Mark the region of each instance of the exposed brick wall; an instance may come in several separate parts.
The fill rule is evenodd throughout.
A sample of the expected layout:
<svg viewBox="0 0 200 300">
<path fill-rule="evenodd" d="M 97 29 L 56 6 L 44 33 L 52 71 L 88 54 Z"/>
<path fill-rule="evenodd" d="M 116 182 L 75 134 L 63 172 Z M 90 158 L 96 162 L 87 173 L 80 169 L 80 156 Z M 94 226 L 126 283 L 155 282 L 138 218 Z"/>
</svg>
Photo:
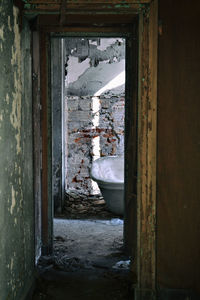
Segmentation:
<svg viewBox="0 0 200 300">
<path fill-rule="evenodd" d="M 93 193 L 95 192 L 92 186 L 92 182 L 90 178 L 89 171 L 93 159 L 97 158 L 97 155 L 103 156 L 123 154 L 124 124 L 124 95 L 120 96 L 107 97 L 95 97 L 95 101 L 99 101 L 99 105 L 100 105 L 98 114 L 99 122 L 99 126 L 94 126 L 93 123 L 94 113 L 92 107 L 93 97 L 89 96 L 80 97 L 70 96 L 66 96 L 65 100 L 66 102 L 66 114 L 68 115 L 67 122 L 68 133 L 66 138 L 67 142 L 67 150 L 68 156 L 66 160 L 67 178 L 67 189 L 77 189 L 85 193 Z M 99 152 L 97 148 L 94 153 L 94 142 L 99 138 Z"/>
<path fill-rule="evenodd" d="M 100 39 L 98 43 L 92 40 L 78 39 L 73 40 L 70 38 L 66 43 L 66 82 L 65 99 L 66 155 L 66 189 L 74 190 L 75 189 L 83 193 L 88 194 L 100 193 L 98 187 L 90 178 L 89 172 L 92 161 L 102 156 L 123 154 L 124 150 L 124 115 L 125 107 L 124 82 L 120 81 L 114 87 L 102 92 L 97 96 L 99 90 L 104 87 L 125 70 L 125 42 L 121 39 Z"/>
</svg>

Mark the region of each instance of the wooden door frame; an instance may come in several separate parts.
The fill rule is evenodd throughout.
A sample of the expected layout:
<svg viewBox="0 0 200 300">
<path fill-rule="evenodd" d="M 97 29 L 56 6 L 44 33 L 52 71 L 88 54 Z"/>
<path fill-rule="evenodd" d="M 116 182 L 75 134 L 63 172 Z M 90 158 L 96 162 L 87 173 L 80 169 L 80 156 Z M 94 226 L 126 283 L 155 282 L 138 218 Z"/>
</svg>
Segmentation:
<svg viewBox="0 0 200 300">
<path fill-rule="evenodd" d="M 137 130 L 138 134 L 137 159 L 138 164 L 137 169 L 137 212 L 136 216 L 137 236 L 137 244 L 135 257 L 131 268 L 134 278 L 136 277 L 135 295 L 136 299 L 154 299 L 156 287 L 156 159 L 157 137 L 157 46 L 158 26 L 157 22 L 158 0 L 148 1 L 149 0 L 137 1 L 132 12 L 132 16 L 137 15 L 139 18 L 139 54 L 138 77 L 138 113 Z M 48 135 L 50 123 L 48 112 L 50 109 L 47 72 L 48 74 L 48 40 L 51 32 L 63 33 L 69 31 L 69 27 L 59 24 L 55 26 L 41 18 L 36 28 L 40 31 L 41 67 L 41 92 L 42 114 L 42 208 L 42 229 L 43 253 L 50 253 L 52 249 L 51 236 L 52 238 L 52 225 L 50 221 L 53 216 L 51 204 L 51 168 L 49 168 L 51 161 L 51 156 Z M 77 31 L 87 32 L 88 26 L 71 26 L 70 31 Z M 100 30 L 106 32 L 110 30 L 106 27 L 101 27 Z M 97 32 L 97 28 L 94 28 L 94 32 Z M 103 14 L 106 14 L 104 7 Z M 117 14 L 120 16 L 120 9 Z M 119 23 L 119 31 L 121 29 Z M 48 14 L 46 20 L 48 20 Z"/>
<path fill-rule="evenodd" d="M 157 183 L 156 179 L 157 171 L 157 77 L 158 25 L 158 0 L 149 3 L 149 10 L 141 16 L 139 30 L 140 43 L 139 56 L 139 84 L 138 107 L 138 173 L 137 196 L 137 272 L 137 285 L 135 299 L 156 299 L 156 216 L 156 189 Z"/>
</svg>

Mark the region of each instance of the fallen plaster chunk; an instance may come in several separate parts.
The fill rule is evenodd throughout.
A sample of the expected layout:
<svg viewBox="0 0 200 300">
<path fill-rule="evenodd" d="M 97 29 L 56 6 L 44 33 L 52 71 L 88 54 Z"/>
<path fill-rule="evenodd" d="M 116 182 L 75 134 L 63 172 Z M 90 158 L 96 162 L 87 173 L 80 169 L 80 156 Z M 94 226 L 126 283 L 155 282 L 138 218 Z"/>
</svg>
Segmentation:
<svg viewBox="0 0 200 300">
<path fill-rule="evenodd" d="M 121 269 L 128 270 L 130 267 L 130 260 L 125 260 L 127 261 L 120 261 L 115 264 L 112 268 L 115 269 Z"/>
<path fill-rule="evenodd" d="M 112 224 L 110 225 L 123 225 L 124 221 L 118 218 L 115 218 L 111 219 L 110 223 Z"/>
<path fill-rule="evenodd" d="M 94 220 L 95 223 L 99 223 L 107 225 L 111 225 L 115 226 L 119 225 L 123 225 L 124 221 L 122 219 L 116 218 L 114 218 L 110 220 Z"/>
</svg>

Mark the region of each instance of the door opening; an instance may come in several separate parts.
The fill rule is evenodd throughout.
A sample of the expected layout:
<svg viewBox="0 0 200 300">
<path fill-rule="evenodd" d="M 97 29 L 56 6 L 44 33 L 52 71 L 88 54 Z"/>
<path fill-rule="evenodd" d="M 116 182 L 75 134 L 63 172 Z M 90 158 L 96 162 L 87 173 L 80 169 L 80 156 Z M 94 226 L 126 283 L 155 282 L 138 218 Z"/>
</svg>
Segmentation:
<svg viewBox="0 0 200 300">
<path fill-rule="evenodd" d="M 125 257 L 122 250 L 123 246 L 124 187 L 124 141 L 126 97 L 125 92 L 126 64 L 126 38 L 120 37 L 81 37 L 51 38 L 52 108 L 52 165 L 53 175 L 52 191 L 56 218 L 54 221 L 54 247 L 56 254 L 61 255 L 59 248 L 69 249 L 62 255 L 74 258 L 79 258 L 87 254 L 89 248 L 93 248 L 93 252 L 89 251 L 86 260 L 99 259 L 108 254 L 110 249 L 117 251 L 120 257 Z M 113 163 L 106 160 L 98 176 L 102 176 L 101 181 L 105 179 L 105 184 L 111 181 L 109 195 L 112 199 L 112 205 L 103 196 L 96 181 L 92 180 L 91 169 L 94 161 L 104 158 L 109 159 L 117 158 Z M 118 259 L 116 255 L 115 259 L 109 261 L 113 264 Z M 115 165 L 119 157 L 121 165 Z M 120 192 L 121 199 L 115 199 Z M 99 241 L 104 247 L 98 247 Z M 79 241 L 79 246 L 77 249 L 77 241 Z"/>
<path fill-rule="evenodd" d="M 42 162 L 44 169 L 42 175 L 43 180 L 42 227 L 43 253 L 52 251 L 53 225 L 52 221 L 53 211 L 52 206 L 60 214 L 64 206 L 66 191 L 75 189 L 81 192 L 87 186 L 86 194 L 96 194 L 100 192 L 96 183 L 91 180 L 90 168 L 96 158 L 101 157 L 118 156 L 125 159 L 120 169 L 126 168 L 124 172 L 120 170 L 124 183 L 123 187 L 124 192 L 121 211 L 116 213 L 125 216 L 124 237 L 126 252 L 130 252 L 130 246 L 133 235 L 135 240 L 136 225 L 131 230 L 127 230 L 130 216 L 136 206 L 136 200 L 129 201 L 134 192 L 136 197 L 137 167 L 137 130 L 136 126 L 137 110 L 137 58 L 138 50 L 137 21 L 131 30 L 125 33 L 125 27 L 120 35 L 117 27 L 109 28 L 110 32 L 102 34 L 90 32 L 87 37 L 82 33 L 70 33 L 68 38 L 54 34 L 41 36 L 41 49 L 45 49 L 41 56 L 41 73 L 45 75 L 44 70 L 52 76 L 42 77 L 42 94 L 44 94 L 42 106 L 46 113 L 42 118 L 43 150 Z M 136 218 L 131 222 L 136 224 Z M 70 67 L 73 72 L 68 73 Z M 76 63 L 73 67 L 72 62 Z"/>
<path fill-rule="evenodd" d="M 53 175 L 53 197 L 55 210 L 60 211 L 63 207 L 64 203 L 60 202 L 62 189 L 70 194 L 71 191 L 84 195 L 93 195 L 101 193 L 97 184 L 91 177 L 90 171 L 93 161 L 101 157 L 114 156 L 119 156 L 124 157 L 124 135 L 125 103 L 125 39 L 121 38 L 76 38 L 52 39 L 52 76 L 53 80 L 52 89 L 52 105 Z M 117 176 L 125 178 L 122 169 L 117 174 L 113 174 L 117 181 Z M 58 52 L 60 50 L 60 59 L 57 58 Z M 106 173 L 113 171 L 108 169 Z M 63 67 L 65 74 L 63 78 Z M 115 182 L 115 178 L 110 178 Z"/>
<path fill-rule="evenodd" d="M 130 254 L 135 254 L 136 258 L 132 270 L 136 273 L 138 289 L 149 287 L 155 289 L 155 273 L 156 267 L 155 256 L 156 195 L 156 129 L 157 79 L 157 0 L 150 3 L 145 2 L 143 7 L 133 4 L 128 15 L 124 15 L 122 10 L 111 15 L 105 10 L 99 14 L 96 23 L 96 16 L 88 15 L 80 16 L 73 12 L 65 21 L 65 25 L 61 26 L 57 18 L 38 16 L 35 28 L 39 32 L 40 68 L 34 76 L 39 74 L 38 89 L 41 93 L 41 118 L 42 148 L 41 163 L 42 167 L 41 178 L 41 190 L 42 200 L 41 207 L 42 223 L 41 227 L 42 253 L 47 254 L 52 252 L 52 198 L 51 153 L 51 111 L 49 71 L 49 52 L 50 38 L 56 35 L 60 37 L 68 35 L 73 37 L 73 31 L 77 37 L 89 32 L 89 36 L 95 36 L 103 32 L 108 35 L 118 32 L 117 36 L 128 34 L 127 45 L 132 50 L 127 53 L 127 74 L 131 74 L 129 83 L 127 79 L 126 97 L 130 100 L 126 111 L 126 121 L 125 154 L 126 159 L 125 170 L 125 177 L 127 181 L 125 188 L 125 226 L 124 235 L 125 245 Z M 131 117 L 138 112 L 139 116 L 138 120 Z M 138 140 L 137 137 L 137 127 L 138 129 Z"/>
</svg>

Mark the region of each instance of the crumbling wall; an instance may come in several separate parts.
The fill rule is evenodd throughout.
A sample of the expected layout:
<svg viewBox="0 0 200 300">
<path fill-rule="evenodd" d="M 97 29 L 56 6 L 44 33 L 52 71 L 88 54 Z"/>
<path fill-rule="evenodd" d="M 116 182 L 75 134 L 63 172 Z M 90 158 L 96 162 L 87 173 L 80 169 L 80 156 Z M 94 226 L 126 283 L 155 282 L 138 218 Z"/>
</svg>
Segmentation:
<svg viewBox="0 0 200 300">
<path fill-rule="evenodd" d="M 65 43 L 66 47 L 66 94 L 65 98 L 66 132 L 66 185 L 67 189 L 75 189 L 86 194 L 100 193 L 98 187 L 90 178 L 89 171 L 93 160 L 101 156 L 116 155 L 123 155 L 124 149 L 124 120 L 125 98 L 125 41 L 121 39 L 66 39 Z"/>
<path fill-rule="evenodd" d="M 10 299 L 23 300 L 33 281 L 34 263 L 34 223 L 32 173 L 33 169 L 32 162 L 32 120 L 31 85 L 30 32 L 27 23 L 23 19 L 23 28 L 20 32 L 18 9 L 13 5 L 12 1 L 2 0 L 0 3 L 0 69 L 0 154 L 0 228 L 0 299 Z"/>
</svg>

